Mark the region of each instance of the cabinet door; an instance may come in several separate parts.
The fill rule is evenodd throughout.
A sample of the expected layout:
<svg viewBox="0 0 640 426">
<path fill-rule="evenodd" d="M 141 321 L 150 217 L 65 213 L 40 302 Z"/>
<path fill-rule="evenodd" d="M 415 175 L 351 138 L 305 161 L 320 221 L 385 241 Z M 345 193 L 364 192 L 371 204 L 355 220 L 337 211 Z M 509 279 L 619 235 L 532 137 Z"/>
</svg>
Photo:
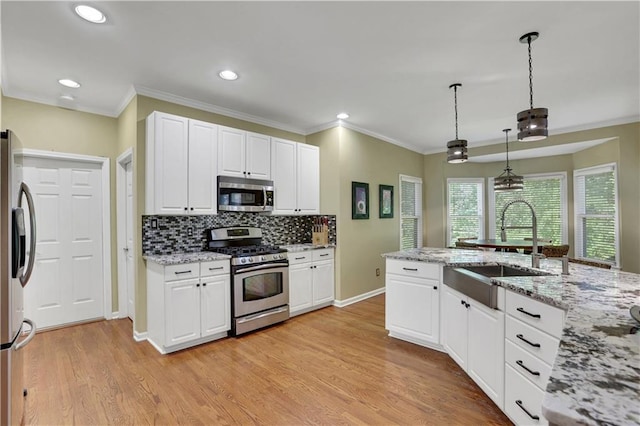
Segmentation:
<svg viewBox="0 0 640 426">
<path fill-rule="evenodd" d="M 165 283 L 165 346 L 170 346 L 190 341 L 200 337 L 200 304 L 199 279 L 189 279 L 191 280 L 175 281 Z"/>
<path fill-rule="evenodd" d="M 289 266 L 289 302 L 290 312 L 294 313 L 303 309 L 310 308 L 312 305 L 312 297 L 313 275 L 311 267 L 311 263 L 303 263 Z"/>
<path fill-rule="evenodd" d="M 297 204 L 298 212 L 305 214 L 319 214 L 320 210 L 319 201 L 320 186 L 319 169 L 319 148 L 312 145 L 302 144 L 298 144 L 297 149 Z"/>
<path fill-rule="evenodd" d="M 209 123 L 193 120 L 189 120 L 189 165 L 188 202 L 190 214 L 216 214 L 217 210 L 217 164 L 216 160 L 217 150 L 217 126 Z"/>
<path fill-rule="evenodd" d="M 221 126 L 219 126 L 218 135 L 218 171 L 220 175 L 239 177 L 245 177 L 245 146 L 246 132 L 237 129 Z"/>
<path fill-rule="evenodd" d="M 313 305 L 334 301 L 334 263 L 332 259 L 328 261 L 323 261 L 314 263 L 313 272 Z"/>
<path fill-rule="evenodd" d="M 401 333 L 427 343 L 438 344 L 438 330 L 439 324 L 438 317 L 433 315 L 433 305 L 437 304 L 438 290 L 438 282 L 434 280 L 387 274 L 386 279 L 386 302 L 385 323 L 388 331 Z"/>
<path fill-rule="evenodd" d="M 294 214 L 297 212 L 296 191 L 297 186 L 296 181 L 296 142 L 289 141 L 281 139 L 272 138 L 271 147 L 272 163 L 271 170 L 275 188 L 274 201 L 274 213 L 283 214 Z"/>
<path fill-rule="evenodd" d="M 200 295 L 201 317 L 201 336 L 204 337 L 226 331 L 230 330 L 231 313 L 230 312 L 230 275 L 219 275 L 209 277 L 201 280 Z"/>
<path fill-rule="evenodd" d="M 503 312 L 489 308 L 469 298 L 468 319 L 468 330 L 467 373 L 494 402 L 502 410 L 504 403 L 504 353 L 505 325 Z"/>
<path fill-rule="evenodd" d="M 256 179 L 271 180 L 271 141 L 269 136 L 248 132 L 246 140 L 246 165 L 247 177 Z"/>
<path fill-rule="evenodd" d="M 465 370 L 467 362 L 468 330 L 467 311 L 466 304 L 466 296 L 461 294 L 445 285 L 442 285 L 442 318 L 441 316 L 443 334 L 442 339 L 444 348 L 453 359 Z"/>
<path fill-rule="evenodd" d="M 188 170 L 188 120 L 184 118 L 162 113 L 154 113 L 154 133 L 153 140 L 147 140 L 148 145 L 153 143 L 151 150 L 154 158 L 147 157 L 148 161 L 153 163 L 153 192 L 154 198 L 153 211 L 148 214 L 185 214 L 188 205 L 187 194 Z"/>
</svg>

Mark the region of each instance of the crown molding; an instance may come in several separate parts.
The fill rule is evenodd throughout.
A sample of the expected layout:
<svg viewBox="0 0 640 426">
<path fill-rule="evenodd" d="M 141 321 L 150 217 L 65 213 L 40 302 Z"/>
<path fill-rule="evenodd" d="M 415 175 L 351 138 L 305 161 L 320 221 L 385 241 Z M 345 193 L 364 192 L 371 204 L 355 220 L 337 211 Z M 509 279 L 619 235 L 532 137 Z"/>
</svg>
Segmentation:
<svg viewBox="0 0 640 426">
<path fill-rule="evenodd" d="M 132 100 L 136 95 L 136 91 L 134 85 L 131 85 L 128 90 L 118 107 L 116 109 L 116 117 L 119 117 Z"/>
<path fill-rule="evenodd" d="M 343 120 L 339 125 L 341 126 L 375 138 L 415 152 L 422 154 L 422 149 L 414 145 L 405 143 L 400 141 L 372 131 L 357 126 Z"/>
<path fill-rule="evenodd" d="M 117 115 L 114 111 L 75 105 L 73 101 L 67 103 L 57 102 L 52 102 L 50 98 L 36 96 L 18 91 L 8 90 L 3 86 L 2 88 L 3 96 L 17 99 L 51 106 L 73 111 L 81 112 L 104 116 L 113 118 L 117 118 Z"/>
</svg>

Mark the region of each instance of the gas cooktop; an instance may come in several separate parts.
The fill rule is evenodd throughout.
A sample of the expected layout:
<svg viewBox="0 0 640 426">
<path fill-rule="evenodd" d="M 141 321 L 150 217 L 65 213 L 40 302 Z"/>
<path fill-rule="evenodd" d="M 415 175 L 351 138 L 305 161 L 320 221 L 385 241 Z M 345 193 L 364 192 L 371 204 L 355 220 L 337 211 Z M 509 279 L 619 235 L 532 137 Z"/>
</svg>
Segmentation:
<svg viewBox="0 0 640 426">
<path fill-rule="evenodd" d="M 207 243 L 206 250 L 228 255 L 232 256 L 232 265 L 252 264 L 278 261 L 282 262 L 287 260 L 286 250 L 277 246 L 261 244 L 262 234 L 260 228 L 242 227 L 234 227 L 230 228 L 218 228 L 207 230 Z"/>
</svg>

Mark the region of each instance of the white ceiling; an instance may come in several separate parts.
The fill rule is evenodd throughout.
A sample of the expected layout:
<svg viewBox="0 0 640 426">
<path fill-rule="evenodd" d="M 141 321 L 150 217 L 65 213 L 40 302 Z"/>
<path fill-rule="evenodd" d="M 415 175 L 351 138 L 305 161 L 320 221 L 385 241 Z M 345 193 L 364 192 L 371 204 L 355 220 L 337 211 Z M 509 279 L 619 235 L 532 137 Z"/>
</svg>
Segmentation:
<svg viewBox="0 0 640 426">
<path fill-rule="evenodd" d="M 597 139 L 599 140 L 584 141 L 551 146 L 514 150 L 513 143 L 509 143 L 509 160 L 518 160 L 554 156 L 572 154 L 595 146 L 606 142 L 612 139 Z M 481 163 L 496 162 L 504 162 L 506 157 L 505 152 L 482 155 L 475 155 L 469 158 L 469 162 Z M 524 145 L 521 143 L 518 149 Z"/>
<path fill-rule="evenodd" d="M 347 121 L 350 127 L 420 152 L 442 152 L 447 141 L 454 138 L 453 91 L 447 87 L 456 81 L 464 84 L 458 91 L 460 138 L 468 139 L 470 147 L 503 141 L 503 127 L 516 128 L 516 112 L 529 108 L 527 46 L 517 41 L 523 33 L 540 31 L 540 38 L 533 43 L 534 107 L 548 107 L 550 134 L 640 120 L 640 3 L 603 1 L 481 2 L 118 2 L 88 1 L 106 12 L 108 23 L 101 25 L 86 23 L 72 12 L 77 2 L 1 1 L 2 62 L 2 91 L 7 96 L 117 117 L 135 92 L 305 134 L 334 125 L 336 113 L 345 111 L 352 115 Z M 241 75 L 236 82 L 219 80 L 216 73 L 230 67 Z M 74 90 L 57 85 L 59 78 L 72 78 L 82 83 L 82 87 Z M 62 94 L 73 94 L 74 102 L 59 100 Z"/>
</svg>

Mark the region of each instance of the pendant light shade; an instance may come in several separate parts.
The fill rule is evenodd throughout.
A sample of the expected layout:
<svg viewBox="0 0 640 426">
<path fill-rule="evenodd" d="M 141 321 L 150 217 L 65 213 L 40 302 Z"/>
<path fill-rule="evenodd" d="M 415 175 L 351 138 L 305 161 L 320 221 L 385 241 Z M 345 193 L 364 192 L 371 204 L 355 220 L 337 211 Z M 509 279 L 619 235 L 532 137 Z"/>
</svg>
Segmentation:
<svg viewBox="0 0 640 426">
<path fill-rule="evenodd" d="M 532 67 L 531 42 L 539 37 L 539 32 L 531 32 L 520 37 L 519 42 L 528 44 L 529 73 L 530 109 L 522 111 L 517 114 L 518 134 L 518 140 L 523 141 L 533 141 L 545 139 L 548 135 L 548 108 L 533 108 L 533 88 Z"/>
<path fill-rule="evenodd" d="M 457 99 L 457 88 L 463 85 L 460 83 L 454 83 L 448 87 L 454 89 L 455 122 L 455 139 L 448 142 L 447 145 L 447 163 L 462 163 L 466 162 L 468 158 L 467 151 L 467 140 L 459 139 L 458 136 L 458 122 Z"/>
<path fill-rule="evenodd" d="M 512 129 L 503 129 L 503 132 L 505 132 L 506 154 L 506 167 L 503 173 L 494 179 L 494 191 L 498 192 L 515 191 L 519 191 L 523 190 L 523 177 L 512 173 L 509 163 L 508 150 L 508 133 Z"/>
</svg>

